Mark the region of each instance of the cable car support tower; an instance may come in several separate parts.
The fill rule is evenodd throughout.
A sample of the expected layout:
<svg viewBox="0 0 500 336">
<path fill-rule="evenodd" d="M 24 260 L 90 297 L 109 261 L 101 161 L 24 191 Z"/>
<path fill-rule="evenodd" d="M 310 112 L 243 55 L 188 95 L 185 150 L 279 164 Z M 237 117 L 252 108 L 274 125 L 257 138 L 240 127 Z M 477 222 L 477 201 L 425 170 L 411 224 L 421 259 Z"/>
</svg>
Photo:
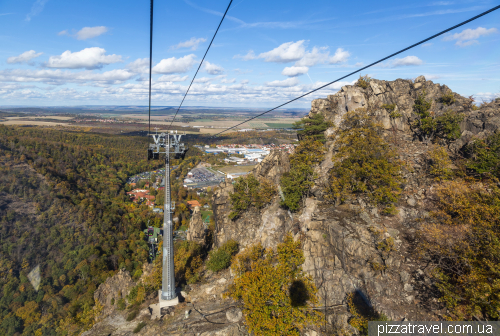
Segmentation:
<svg viewBox="0 0 500 336">
<path fill-rule="evenodd" d="M 187 150 L 185 144 L 180 142 L 182 134 L 178 134 L 176 130 L 169 133 L 153 134 L 154 143 L 149 144 L 148 153 L 148 160 L 159 160 L 161 154 L 165 154 L 165 190 L 164 212 L 162 258 L 162 287 L 159 293 L 159 303 L 152 306 L 154 313 L 160 314 L 161 308 L 176 305 L 178 304 L 179 300 L 176 293 L 174 271 L 173 229 L 172 213 L 176 205 L 171 200 L 170 169 L 170 155 L 173 154 L 175 159 L 183 159 Z"/>
</svg>

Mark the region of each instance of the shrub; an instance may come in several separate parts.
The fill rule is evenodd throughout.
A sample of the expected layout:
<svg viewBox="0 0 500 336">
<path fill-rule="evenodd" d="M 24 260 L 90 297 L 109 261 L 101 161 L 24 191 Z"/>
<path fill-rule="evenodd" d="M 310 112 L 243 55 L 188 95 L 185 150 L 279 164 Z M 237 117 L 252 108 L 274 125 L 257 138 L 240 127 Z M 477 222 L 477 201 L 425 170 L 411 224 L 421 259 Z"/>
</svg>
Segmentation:
<svg viewBox="0 0 500 336">
<path fill-rule="evenodd" d="M 422 140 L 431 140 L 437 128 L 437 124 L 434 118 L 434 114 L 430 110 L 432 103 L 426 100 L 426 91 L 424 90 L 422 94 L 419 94 L 417 98 L 414 102 L 413 109 L 417 117 L 411 124 L 412 127 Z"/>
<path fill-rule="evenodd" d="M 440 102 L 445 105 L 450 105 L 454 103 L 455 102 L 455 98 L 452 91 L 451 90 L 441 96 L 440 98 Z"/>
<path fill-rule="evenodd" d="M 231 205 L 231 212 L 229 215 L 229 219 L 235 219 L 239 217 L 241 213 L 252 206 L 258 209 L 262 208 L 272 200 L 272 198 L 276 193 L 276 187 L 266 180 L 261 181 L 257 180 L 253 174 L 250 174 L 245 177 L 239 177 L 234 185 L 234 193 L 230 193 Z"/>
<path fill-rule="evenodd" d="M 396 105 L 394 104 L 384 104 L 383 103 L 382 108 L 386 109 L 389 114 L 390 118 L 394 119 L 402 116 L 402 114 L 396 111 Z"/>
<path fill-rule="evenodd" d="M 493 184 L 478 184 L 461 181 L 450 181 L 438 186 L 436 192 L 437 200 L 437 210 L 432 213 L 432 221 L 423 225 L 419 233 L 419 247 L 421 255 L 428 260 L 436 263 L 437 267 L 434 273 L 441 296 L 440 300 L 446 304 L 449 314 L 447 319 L 458 320 L 470 320 L 474 317 L 481 320 L 498 320 L 500 316 L 500 289 L 498 265 L 500 264 L 500 219 L 500 189 Z"/>
<path fill-rule="evenodd" d="M 126 303 L 124 298 L 120 298 L 117 303 L 117 309 L 120 310 L 124 310 L 126 307 Z"/>
<path fill-rule="evenodd" d="M 337 142 L 339 146 L 338 151 L 331 157 L 334 164 L 330 172 L 329 185 L 327 189 L 327 198 L 339 202 L 345 201 L 351 194 L 366 194 L 373 203 L 385 206 L 386 212 L 394 212 L 393 205 L 400 197 L 402 178 L 400 174 L 403 163 L 396 158 L 396 154 L 382 138 L 378 132 L 382 130 L 380 125 L 374 123 L 364 108 L 346 113 L 343 118 L 342 126 Z"/>
<path fill-rule="evenodd" d="M 473 173 L 479 175 L 492 176 L 500 179 L 500 133 L 499 133 L 488 136 L 485 140 L 477 140 L 470 143 L 466 148 L 465 152 L 469 159 L 466 164 L 466 167 L 470 169 Z"/>
<path fill-rule="evenodd" d="M 230 240 L 225 243 L 219 248 L 215 250 L 210 252 L 209 259 L 207 263 L 207 268 L 214 272 L 218 272 L 229 267 L 231 260 L 232 256 L 238 252 L 238 241 Z"/>
<path fill-rule="evenodd" d="M 445 148 L 436 144 L 428 153 L 428 155 L 430 162 L 430 168 L 429 173 L 434 176 L 439 180 L 445 179 L 449 179 L 452 175 L 452 171 L 450 167 L 452 163 Z"/>
<path fill-rule="evenodd" d="M 300 245 L 300 241 L 294 241 L 290 234 L 285 237 L 284 242 L 278 245 L 276 254 L 272 249 L 264 250 L 260 244 L 249 247 L 243 252 L 236 256 L 231 267 L 235 275 L 234 282 L 226 295 L 243 302 L 245 320 L 250 332 L 257 336 L 266 335 L 299 335 L 299 331 L 309 324 L 318 323 L 323 318 L 321 313 L 311 309 L 307 309 L 310 305 L 318 302 L 316 295 L 317 290 L 310 276 L 303 272 L 301 266 L 305 260 Z"/>
<path fill-rule="evenodd" d="M 314 173 L 314 167 L 323 160 L 325 151 L 324 146 L 320 141 L 309 138 L 309 139 L 302 140 L 290 157 L 290 171 L 283 174 L 280 181 L 280 185 L 282 189 L 284 197 L 284 200 L 281 201 L 281 205 L 292 211 L 297 211 L 300 207 L 300 203 L 304 196 L 308 196 L 310 192 L 310 188 L 314 185 L 314 180 L 317 178 Z"/>
<path fill-rule="evenodd" d="M 139 311 L 137 308 L 136 308 L 131 311 L 130 312 L 127 316 L 126 321 L 131 321 L 138 315 Z"/>
<path fill-rule="evenodd" d="M 451 140 L 455 140 L 459 138 L 461 134 L 460 126 L 460 122 L 464 119 L 464 115 L 456 112 L 452 110 L 448 110 L 442 115 L 436 118 L 437 122 L 437 131 L 438 131 L 437 135 L 444 139 Z"/>
<path fill-rule="evenodd" d="M 369 83 L 372 78 L 367 75 L 363 76 L 360 75 L 360 76 L 356 84 L 358 86 L 365 89 L 368 88 L 369 84 Z"/>
<path fill-rule="evenodd" d="M 475 100 L 475 99 L 472 94 L 471 96 L 468 97 L 464 105 L 465 108 L 468 109 L 474 109 L 474 107 L 478 107 L 474 104 Z"/>
<path fill-rule="evenodd" d="M 133 331 L 133 333 L 137 333 L 141 331 L 141 330 L 146 324 L 145 322 L 141 321 L 135 328 Z"/>
<path fill-rule="evenodd" d="M 416 115 L 416 117 L 410 125 L 414 131 L 422 140 L 427 142 L 432 140 L 436 136 L 448 140 L 454 140 L 460 137 L 460 123 L 465 116 L 450 109 L 442 115 L 436 118 L 434 112 L 430 111 L 432 104 L 431 102 L 426 100 L 426 91 L 419 95 L 415 101 L 413 108 Z"/>
</svg>

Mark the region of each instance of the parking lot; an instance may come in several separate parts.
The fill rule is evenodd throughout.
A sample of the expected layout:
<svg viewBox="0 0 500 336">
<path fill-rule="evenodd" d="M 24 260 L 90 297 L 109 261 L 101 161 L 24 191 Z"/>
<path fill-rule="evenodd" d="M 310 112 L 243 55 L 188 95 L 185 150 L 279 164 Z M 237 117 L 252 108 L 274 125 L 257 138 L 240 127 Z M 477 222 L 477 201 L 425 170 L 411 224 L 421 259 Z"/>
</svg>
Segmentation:
<svg viewBox="0 0 500 336">
<path fill-rule="evenodd" d="M 215 181 L 220 181 L 224 180 L 224 175 L 217 173 L 206 168 L 196 168 L 192 170 L 191 169 L 192 176 L 190 175 L 189 174 L 187 178 L 191 180 L 196 183 L 210 182 Z"/>
<path fill-rule="evenodd" d="M 128 178 L 126 183 L 137 183 L 141 180 L 150 180 L 152 176 L 158 175 L 163 176 L 165 175 L 165 168 L 161 169 L 160 169 L 148 172 L 144 172 Z M 171 170 L 177 169 L 178 167 L 179 166 L 175 166 L 171 167 Z"/>
</svg>

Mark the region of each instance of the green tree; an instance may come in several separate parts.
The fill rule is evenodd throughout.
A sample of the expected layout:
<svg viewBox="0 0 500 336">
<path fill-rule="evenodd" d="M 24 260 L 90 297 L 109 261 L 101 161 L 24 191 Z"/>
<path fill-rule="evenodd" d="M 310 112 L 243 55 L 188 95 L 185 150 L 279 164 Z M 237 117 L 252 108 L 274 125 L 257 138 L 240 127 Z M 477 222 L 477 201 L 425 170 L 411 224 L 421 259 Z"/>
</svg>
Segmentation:
<svg viewBox="0 0 500 336">
<path fill-rule="evenodd" d="M 314 167 L 323 160 L 325 151 L 324 146 L 322 142 L 313 138 L 306 138 L 300 142 L 295 151 L 290 157 L 290 171 L 283 174 L 280 183 L 283 193 L 285 199 L 281 201 L 281 205 L 286 207 L 292 211 L 300 210 L 301 202 L 304 196 L 309 196 L 311 187 L 314 185 L 314 181 L 317 177 L 314 173 Z"/>
<path fill-rule="evenodd" d="M 451 141 L 460 137 L 460 123 L 465 116 L 452 110 L 447 110 L 443 115 L 436 117 L 435 113 L 430 110 L 432 106 L 432 102 L 426 99 L 426 93 L 424 90 L 423 93 L 418 95 L 418 96 L 414 103 L 413 109 L 416 116 L 410 124 L 414 132 L 420 137 L 421 141 L 428 142 L 432 141 L 436 136 Z"/>
<path fill-rule="evenodd" d="M 324 132 L 330 127 L 334 125 L 330 122 L 325 121 L 325 116 L 319 113 L 312 116 L 308 116 L 294 123 L 292 127 L 298 130 L 297 134 L 300 140 L 310 138 L 317 140 L 321 142 L 325 142 L 326 140 Z"/>
<path fill-rule="evenodd" d="M 466 165 L 474 174 L 489 177 L 494 176 L 492 177 L 500 178 L 500 132 L 489 136 L 483 140 L 479 139 L 471 142 L 466 148 L 465 152 L 468 158 Z"/>
<path fill-rule="evenodd" d="M 327 189 L 328 197 L 338 203 L 347 199 L 351 194 L 366 194 L 374 203 L 384 205 L 386 214 L 395 212 L 394 204 L 399 198 L 402 180 L 401 171 L 403 164 L 396 156 L 396 152 L 384 141 L 380 134 L 382 127 L 374 122 L 372 118 L 364 108 L 346 113 L 343 118 L 342 125 L 337 141 L 338 150 L 332 157 L 334 165 L 330 172 L 329 186 Z"/>
</svg>

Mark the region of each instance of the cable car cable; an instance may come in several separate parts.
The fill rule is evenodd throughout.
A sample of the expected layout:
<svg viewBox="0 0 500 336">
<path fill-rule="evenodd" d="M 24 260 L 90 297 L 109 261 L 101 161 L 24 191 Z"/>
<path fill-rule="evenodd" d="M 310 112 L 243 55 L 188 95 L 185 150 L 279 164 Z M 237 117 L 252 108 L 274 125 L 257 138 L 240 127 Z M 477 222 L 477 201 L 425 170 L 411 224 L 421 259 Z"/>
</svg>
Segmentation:
<svg viewBox="0 0 500 336">
<path fill-rule="evenodd" d="M 148 136 L 151 132 L 150 133 L 151 120 L 151 96 L 152 74 L 152 55 L 153 33 L 153 5 L 154 0 L 151 0 L 150 3 L 150 47 L 149 68 L 149 103 L 148 124 Z"/>
<path fill-rule="evenodd" d="M 215 38 L 224 19 L 233 1 L 234 0 L 230 0 L 229 4 L 219 24 L 205 53 L 202 60 L 199 65 L 197 70 L 185 94 L 169 126 L 169 128 L 171 127 L 183 103 L 193 83 L 196 76 L 199 71 L 208 52 Z"/>
<path fill-rule="evenodd" d="M 491 9 L 458 24 L 452 27 L 442 31 L 432 36 L 412 45 L 390 55 L 368 65 L 326 84 L 293 99 L 258 115 L 250 118 L 238 124 L 218 133 L 214 134 L 212 137 L 216 136 L 250 121 L 279 108 L 326 87 L 343 79 L 379 63 L 399 54 L 415 47 L 439 36 L 443 34 L 477 19 L 483 16 L 500 8 L 500 5 Z"/>
</svg>

